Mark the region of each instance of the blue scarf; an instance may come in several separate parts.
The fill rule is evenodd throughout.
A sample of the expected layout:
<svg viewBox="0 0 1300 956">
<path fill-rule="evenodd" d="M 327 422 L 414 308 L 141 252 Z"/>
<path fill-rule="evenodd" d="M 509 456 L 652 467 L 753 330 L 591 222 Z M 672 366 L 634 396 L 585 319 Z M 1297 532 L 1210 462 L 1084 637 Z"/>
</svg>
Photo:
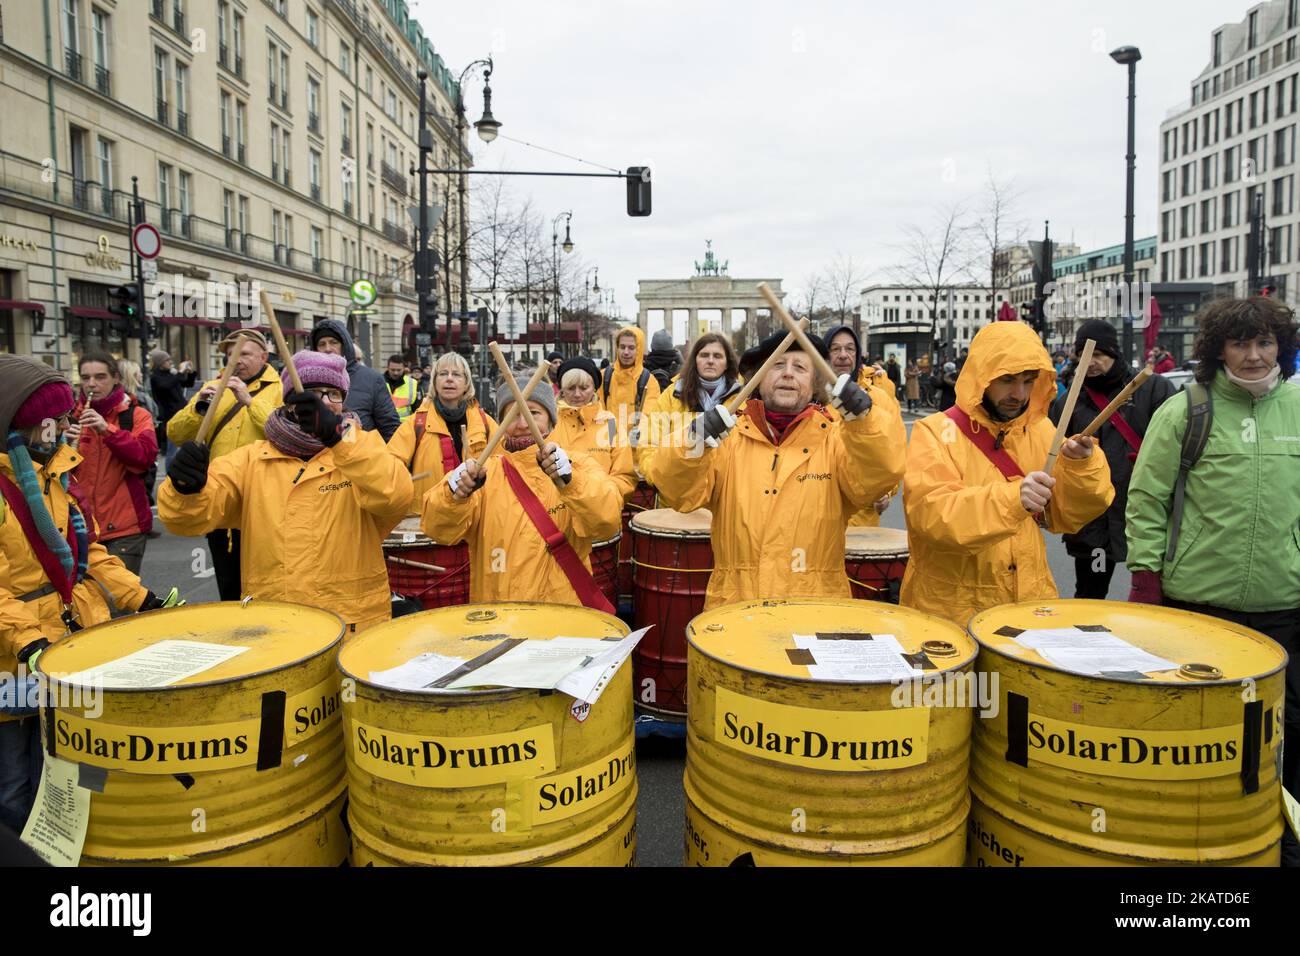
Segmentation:
<svg viewBox="0 0 1300 956">
<path fill-rule="evenodd" d="M 59 532 L 43 498 L 25 437 L 16 430 L 10 432 L 7 439 L 7 449 L 18 485 L 23 494 L 43 542 L 58 559 L 73 586 L 85 578 L 87 566 L 89 542 L 85 520 L 69 495 L 68 503 L 70 525 L 75 535 L 78 551 L 75 562 L 68 542 Z M 69 479 L 66 473 L 59 478 L 63 489 L 67 493 Z"/>
</svg>

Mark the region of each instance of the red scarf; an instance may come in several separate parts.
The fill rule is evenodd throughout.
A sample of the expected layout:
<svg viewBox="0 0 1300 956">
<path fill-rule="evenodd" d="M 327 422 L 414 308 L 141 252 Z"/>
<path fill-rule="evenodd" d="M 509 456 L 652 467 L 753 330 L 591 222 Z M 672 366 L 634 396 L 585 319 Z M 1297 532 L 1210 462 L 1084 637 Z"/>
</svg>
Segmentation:
<svg viewBox="0 0 1300 956">
<path fill-rule="evenodd" d="M 775 442 L 779 447 L 784 437 L 786 432 L 793 423 L 802 413 L 785 413 L 777 412 L 764 408 L 765 419 L 775 436 Z"/>
</svg>

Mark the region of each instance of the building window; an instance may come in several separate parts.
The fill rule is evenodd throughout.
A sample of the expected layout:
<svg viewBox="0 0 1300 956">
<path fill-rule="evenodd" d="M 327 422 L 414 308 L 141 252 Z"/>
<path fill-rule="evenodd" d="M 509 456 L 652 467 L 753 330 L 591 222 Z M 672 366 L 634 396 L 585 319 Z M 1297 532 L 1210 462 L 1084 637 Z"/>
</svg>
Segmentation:
<svg viewBox="0 0 1300 956">
<path fill-rule="evenodd" d="M 1200 246 L 1199 276 L 1203 277 L 1211 274 L 1213 267 L 1213 242 L 1204 242 Z"/>
<path fill-rule="evenodd" d="M 1257 42 L 1257 23 L 1258 11 L 1253 11 L 1248 14 L 1248 49 L 1254 49 Z"/>
<path fill-rule="evenodd" d="M 175 80 L 177 119 L 177 129 L 183 135 L 189 135 L 188 114 L 188 78 L 189 68 L 177 61 L 176 65 Z"/>
<path fill-rule="evenodd" d="M 271 176 L 273 180 L 279 181 L 280 130 L 279 125 L 273 122 L 270 126 Z"/>
<path fill-rule="evenodd" d="M 319 119 L 320 107 L 320 83 L 313 78 L 308 78 L 308 126 L 309 130 L 319 135 L 320 131 Z"/>
<path fill-rule="evenodd" d="M 308 43 L 314 48 L 319 47 L 319 17 L 317 13 L 310 8 L 306 8 L 307 39 Z"/>
<path fill-rule="evenodd" d="M 321 198 L 321 185 L 320 181 L 321 161 L 321 154 L 315 150 L 309 150 L 309 175 L 311 198 L 319 202 Z"/>
<path fill-rule="evenodd" d="M 167 91 L 169 71 L 169 55 L 160 49 L 155 48 L 154 54 L 154 87 L 156 103 L 156 117 L 160 123 L 168 124 L 169 114 L 167 100 Z"/>
<path fill-rule="evenodd" d="M 367 95 L 373 98 L 373 70 L 368 64 L 365 68 L 365 80 L 364 87 Z"/>
<path fill-rule="evenodd" d="M 111 95 L 109 56 L 109 50 L 111 46 L 109 16 L 97 8 L 92 8 L 92 33 L 96 88 L 105 95 Z"/>
<path fill-rule="evenodd" d="M 179 194 L 180 226 L 181 234 L 187 238 L 191 238 L 191 224 L 192 178 L 191 174 L 181 171 L 179 175 Z"/>
<path fill-rule="evenodd" d="M 310 252 L 312 260 L 312 271 L 319 274 L 323 271 L 322 248 L 323 239 L 321 230 L 316 227 L 312 227 L 310 235 Z"/>
<path fill-rule="evenodd" d="M 237 160 L 241 163 L 246 163 L 245 147 L 247 130 L 247 118 L 246 105 L 241 101 L 237 100 L 235 104 L 236 116 L 235 132 L 236 136 Z"/>
<path fill-rule="evenodd" d="M 243 74 L 244 45 L 243 41 L 244 29 L 243 31 L 244 17 L 237 13 L 233 17 L 234 72 L 242 78 Z"/>
<path fill-rule="evenodd" d="M 160 223 L 162 231 L 168 233 L 172 233 L 171 210 L 172 206 L 171 193 L 171 166 L 159 162 L 157 169 L 158 183 L 158 201 L 160 209 Z"/>
<path fill-rule="evenodd" d="M 349 45 L 344 42 L 340 42 L 339 53 L 339 68 L 345 76 L 350 76 L 351 62 L 351 51 Z"/>
</svg>

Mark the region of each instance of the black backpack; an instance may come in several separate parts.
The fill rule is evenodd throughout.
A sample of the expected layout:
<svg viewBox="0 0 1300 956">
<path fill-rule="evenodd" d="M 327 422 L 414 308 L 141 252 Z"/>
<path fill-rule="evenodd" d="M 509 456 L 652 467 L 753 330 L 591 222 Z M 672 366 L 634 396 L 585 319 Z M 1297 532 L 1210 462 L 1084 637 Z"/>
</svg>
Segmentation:
<svg viewBox="0 0 1300 956">
<path fill-rule="evenodd" d="M 149 469 L 139 476 L 144 483 L 147 497 L 150 505 L 154 505 L 154 489 L 156 484 L 158 470 L 156 455 L 154 461 Z M 133 428 L 136 406 L 133 404 L 118 414 L 118 428 L 130 433 Z"/>
<path fill-rule="evenodd" d="M 1180 532 L 1187 476 L 1198 460 L 1207 444 L 1213 418 L 1211 394 L 1206 386 L 1193 382 L 1186 385 L 1187 401 L 1187 425 L 1181 448 L 1179 469 L 1174 488 L 1174 498 L 1171 511 L 1169 536 L 1164 562 L 1172 565 Z"/>
<path fill-rule="evenodd" d="M 639 413 L 642 409 L 645 394 L 649 379 L 652 373 L 643 369 L 637 381 L 634 408 L 634 413 Z M 609 395 L 614 369 L 613 363 L 604 370 L 602 386 L 603 386 L 603 396 L 606 408 L 608 410 Z M 666 386 L 666 383 L 661 383 L 661 386 Z"/>
</svg>

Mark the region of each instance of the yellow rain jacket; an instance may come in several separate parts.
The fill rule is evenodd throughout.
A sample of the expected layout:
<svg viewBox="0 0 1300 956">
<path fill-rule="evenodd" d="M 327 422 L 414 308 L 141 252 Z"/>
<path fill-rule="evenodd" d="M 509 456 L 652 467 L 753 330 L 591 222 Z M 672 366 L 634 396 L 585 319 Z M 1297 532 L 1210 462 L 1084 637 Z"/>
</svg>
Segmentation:
<svg viewBox="0 0 1300 956">
<path fill-rule="evenodd" d="M 643 362 L 645 347 L 644 333 L 638 326 L 632 325 L 620 329 L 615 338 L 615 351 L 609 367 L 601 373 L 601 380 L 597 383 L 597 391 L 603 407 L 615 416 L 619 429 L 625 432 L 631 427 L 634 412 L 654 410 L 661 392 L 658 380 L 646 371 L 647 379 L 640 408 L 635 408 L 638 382 L 644 370 Z M 619 363 L 617 352 L 617 338 L 630 331 L 636 338 L 635 362 L 631 368 L 623 369 Z M 608 393 L 605 387 L 605 380 L 609 381 Z"/>
<path fill-rule="evenodd" d="M 402 462 L 412 475 L 430 471 L 432 476 L 414 482 L 414 494 L 408 513 L 418 514 L 425 494 L 443 479 L 445 473 L 443 465 L 442 436 L 451 437 L 449 427 L 437 410 L 432 397 L 428 397 L 419 407 L 416 412 L 403 421 L 387 445 L 388 452 Z M 497 427 L 497 422 L 485 413 L 477 402 L 472 402 L 468 408 L 465 421 L 468 443 L 468 455 L 473 458 L 479 455 Z M 423 433 L 416 447 L 416 420 L 421 413 L 427 414 Z"/>
<path fill-rule="evenodd" d="M 874 405 L 865 417 L 837 426 L 820 405 L 810 405 L 789 427 L 779 448 L 771 440 L 761 400 L 747 401 L 735 430 L 717 448 L 698 451 L 676 440 L 652 457 L 648 479 L 658 488 L 661 499 L 680 512 L 708 507 L 713 513 L 712 542 L 715 568 L 709 578 L 705 609 L 732 601 L 790 597 L 850 597 L 850 587 L 845 571 L 845 530 L 849 517 L 896 485 L 904 469 L 906 434 L 896 406 L 874 385 L 868 387 Z"/>
<path fill-rule="evenodd" d="M 883 371 L 876 372 L 872 365 L 863 365 L 858 372 L 857 383 L 865 389 L 869 384 L 874 385 L 881 394 L 886 396 L 893 410 L 898 413 L 901 420 L 901 414 L 892 383 Z M 851 516 L 848 524 L 852 527 L 879 527 L 881 522 L 881 516 L 875 509 L 873 502 Z M 843 420 L 840 412 L 828 406 L 827 411 L 838 424 Z M 896 486 L 888 492 L 892 495 L 897 493 L 899 487 Z"/>
<path fill-rule="evenodd" d="M 485 484 L 464 500 L 455 498 L 447 481 L 442 481 L 424 497 L 421 529 L 435 541 L 468 541 L 470 554 L 470 602 L 530 601 L 578 606 L 579 600 L 557 560 L 550 555 L 542 537 L 516 497 L 503 472 L 502 460 L 509 459 L 590 571 L 591 542 L 610 540 L 621 530 L 622 498 L 619 487 L 596 460 L 584 454 L 570 453 L 573 474 L 569 483 L 560 491 L 537 463 L 535 445 L 494 457 L 488 461 Z"/>
<path fill-rule="evenodd" d="M 941 412 L 914 423 L 903 485 L 910 554 L 899 603 L 947 619 L 964 627 L 974 613 L 1006 603 L 1059 597 L 1049 566 L 1042 531 L 1020 500 L 1021 479 L 1007 480 L 986 456 Z M 1050 358 L 1032 328 L 1019 322 L 996 322 L 984 327 L 975 337 L 956 386 L 957 405 L 971 417 L 974 427 L 1004 433 L 1003 446 L 1025 474 L 1044 468 L 1055 430 L 1046 413 L 1058 390 Z M 1054 533 L 1073 533 L 1105 511 L 1115 496 L 1105 455 L 1095 447 L 1089 459 L 1075 460 L 1059 455 L 1052 475 L 1057 481 L 1045 515 L 1046 529 Z M 1026 413 L 1009 422 L 995 424 L 981 404 L 985 390 L 996 377 L 1039 369 Z"/>
<path fill-rule="evenodd" d="M 21 597 L 43 588 L 50 583 L 18 520 L 0 500 L 0 674 L 15 674 L 18 652 L 41 637 L 52 642 L 64 635 L 61 597 L 55 592 L 25 602 Z M 100 586 L 108 591 L 120 610 L 136 611 L 147 595 L 147 590 L 117 557 L 110 555 L 100 543 L 90 544 L 86 577 L 72 592 L 75 617 L 84 628 L 110 620 L 110 611 Z M 68 496 L 59 479 L 83 460 L 68 445 L 61 445 L 47 464 L 32 462 L 47 510 L 61 534 L 67 534 L 69 517 Z M 0 472 L 18 485 L 8 454 L 0 454 Z M 0 714 L 0 721 L 11 719 Z"/>
<path fill-rule="evenodd" d="M 588 455 L 596 461 L 615 483 L 624 499 L 634 490 L 638 479 L 634 470 L 632 450 L 627 443 L 618 441 L 616 417 L 602 408 L 597 400 L 583 407 L 573 407 L 561 402 L 558 407 L 559 420 L 549 438 L 571 455 L 578 453 Z"/>
<path fill-rule="evenodd" d="M 210 457 L 214 461 L 236 449 L 264 439 L 264 426 L 269 415 L 282 404 L 283 394 L 280 376 L 268 362 L 255 382 L 248 386 L 252 400 L 249 406 L 240 410 L 213 438 L 209 436 Z M 176 446 L 196 438 L 203 416 L 195 407 L 199 393 L 197 391 L 187 404 L 170 419 L 167 426 L 167 437 Z M 213 429 L 223 420 L 236 401 L 233 393 L 227 390 L 222 394 L 213 422 Z M 215 385 L 218 379 L 205 384 Z"/>
<path fill-rule="evenodd" d="M 168 478 L 158 492 L 158 515 L 174 534 L 196 536 L 220 528 L 242 529 L 241 578 L 244 595 L 319 607 L 340 614 L 352 633 L 390 618 L 390 591 L 382 545 L 386 536 L 406 514 L 413 494 L 410 475 L 398 460 L 385 452 L 385 443 L 378 431 L 364 431 L 354 424 L 333 448 L 326 448 L 308 461 L 282 453 L 266 440 L 244 446 L 211 463 L 204 490 L 188 496 L 178 493 Z"/>
<path fill-rule="evenodd" d="M 679 375 L 671 380 L 669 387 L 661 392 L 653 408 L 646 407 L 646 419 L 642 421 L 634 454 L 637 471 L 644 477 L 649 466 L 649 460 L 662 446 L 667 444 L 700 414 L 690 409 L 681 393 L 681 379 Z M 723 401 L 742 389 L 744 380 L 740 377 L 724 393 Z"/>
</svg>

